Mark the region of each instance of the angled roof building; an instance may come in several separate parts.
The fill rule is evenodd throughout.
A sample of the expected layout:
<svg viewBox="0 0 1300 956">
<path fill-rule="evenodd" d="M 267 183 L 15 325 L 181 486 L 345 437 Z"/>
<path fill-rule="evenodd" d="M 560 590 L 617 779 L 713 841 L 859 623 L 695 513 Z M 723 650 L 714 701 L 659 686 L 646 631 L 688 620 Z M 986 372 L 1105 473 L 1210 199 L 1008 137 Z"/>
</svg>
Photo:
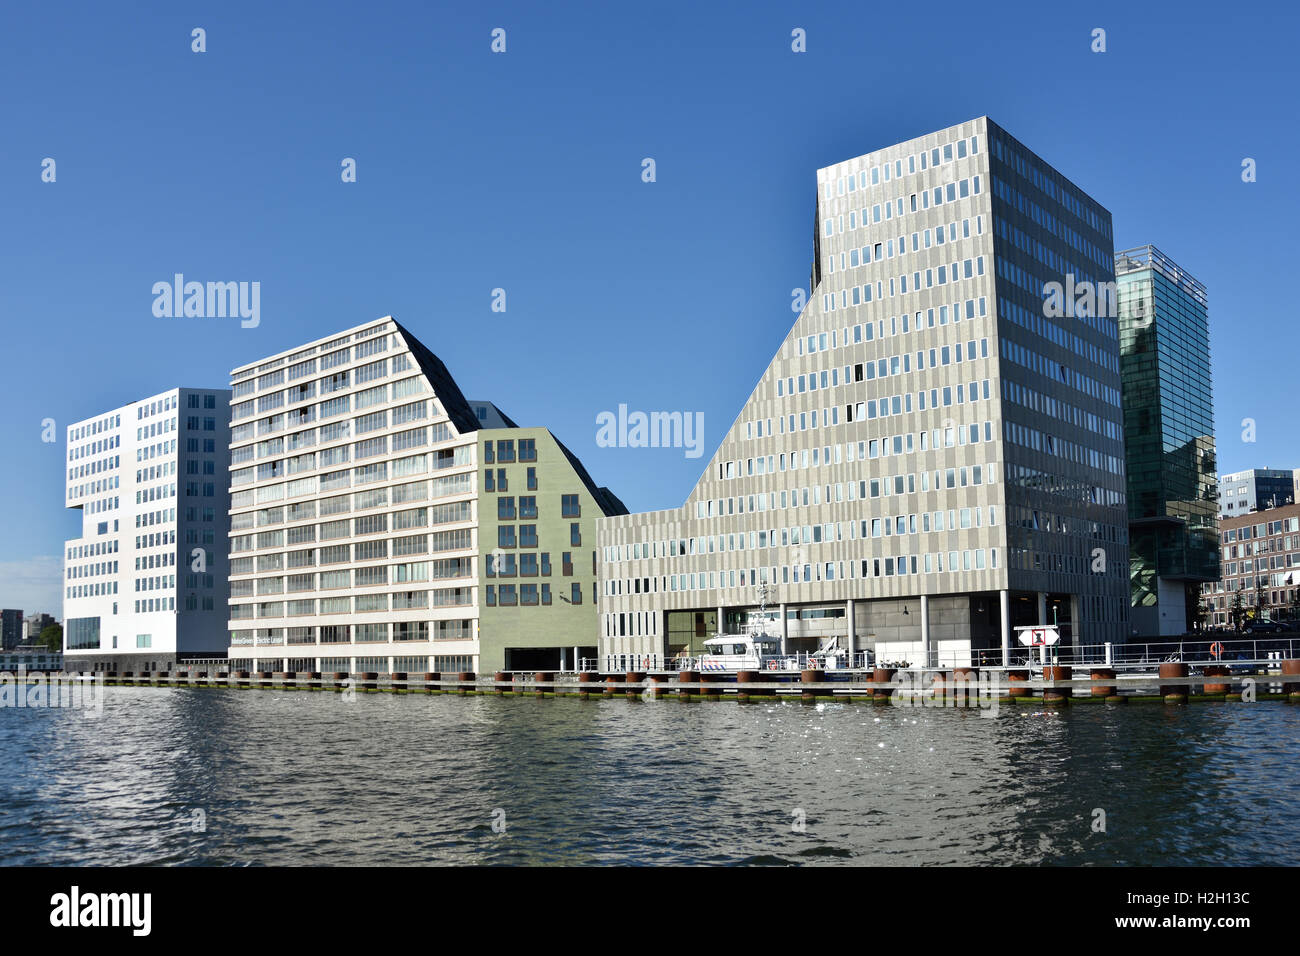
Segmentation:
<svg viewBox="0 0 1300 956">
<path fill-rule="evenodd" d="M 1114 264 L 1110 213 L 1077 186 L 985 116 L 818 170 L 812 294 L 681 509 L 600 519 L 602 665 L 611 670 L 661 664 L 666 657 L 697 654 L 706 636 L 739 632 L 765 615 L 790 650 L 874 651 L 879 659 L 946 665 L 1011 661 L 1014 626 L 1057 622 L 1066 644 L 1123 640 L 1127 630 L 1127 543 L 1118 330 L 1113 308 Z"/>
<path fill-rule="evenodd" d="M 262 359 L 232 371 L 231 464 L 230 655 L 233 667 L 262 670 L 420 673 L 570 668 L 595 654 L 595 517 L 625 510 L 544 427 L 522 428 L 490 402 L 469 402 L 443 363 L 407 329 L 388 317 Z"/>
</svg>

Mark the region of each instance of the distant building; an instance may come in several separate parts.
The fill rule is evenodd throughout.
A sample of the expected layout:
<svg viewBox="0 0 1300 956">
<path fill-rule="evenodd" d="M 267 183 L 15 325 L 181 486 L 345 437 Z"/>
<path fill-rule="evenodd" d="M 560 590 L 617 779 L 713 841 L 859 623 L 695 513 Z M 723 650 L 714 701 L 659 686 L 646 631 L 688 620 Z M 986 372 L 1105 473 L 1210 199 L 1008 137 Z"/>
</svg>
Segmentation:
<svg viewBox="0 0 1300 956">
<path fill-rule="evenodd" d="M 16 609 L 2 609 L 0 613 L 0 649 L 9 650 L 21 644 L 24 636 L 23 625 L 23 611 Z"/>
<path fill-rule="evenodd" d="M 1220 517 L 1244 514 L 1257 510 L 1279 507 L 1297 502 L 1295 481 L 1300 470 L 1259 468 L 1219 476 L 1218 504 Z"/>
<path fill-rule="evenodd" d="M 1116 253 L 1115 266 L 1119 314 L 1129 521 L 1131 611 L 1130 620 L 1135 637 L 1180 635 L 1193 629 L 1201 584 L 1219 578 L 1215 447 L 1206 288 L 1152 244 Z"/>
<path fill-rule="evenodd" d="M 38 641 L 41 633 L 47 628 L 57 624 L 56 618 L 46 613 L 36 612 L 26 617 L 24 622 L 25 638 L 25 643 L 34 644 Z"/>
<path fill-rule="evenodd" d="M 228 389 L 174 389 L 71 425 L 68 430 L 66 506 L 82 512 L 82 535 L 66 542 L 64 572 L 64 650 L 69 668 L 88 671 L 172 669 L 185 658 L 223 656 L 226 648 L 229 434 Z"/>
<path fill-rule="evenodd" d="M 63 654 L 59 651 L 53 651 L 47 648 L 23 644 L 13 649 L 0 652 L 0 673 L 14 674 L 21 670 L 29 672 L 58 672 L 63 670 Z"/>
<path fill-rule="evenodd" d="M 1262 610 L 1261 619 L 1274 621 L 1300 619 L 1300 503 L 1225 518 L 1221 520 L 1220 539 L 1223 579 L 1202 586 L 1202 602 L 1209 605 L 1208 623 L 1212 626 L 1231 626 L 1234 601 L 1240 594 L 1242 610 Z"/>
</svg>

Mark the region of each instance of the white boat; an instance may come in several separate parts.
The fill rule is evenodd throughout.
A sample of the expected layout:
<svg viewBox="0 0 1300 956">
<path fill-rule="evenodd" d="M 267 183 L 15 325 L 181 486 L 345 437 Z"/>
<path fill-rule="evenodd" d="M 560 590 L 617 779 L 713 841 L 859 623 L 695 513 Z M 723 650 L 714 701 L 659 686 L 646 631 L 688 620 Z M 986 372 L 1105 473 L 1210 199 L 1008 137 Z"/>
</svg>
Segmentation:
<svg viewBox="0 0 1300 956">
<path fill-rule="evenodd" d="M 739 634 L 735 635 L 722 635 L 703 641 L 707 652 L 699 657 L 698 667 L 701 672 L 735 672 L 743 670 L 763 670 L 798 669 L 797 656 L 779 654 L 780 638 L 764 634 Z"/>
</svg>

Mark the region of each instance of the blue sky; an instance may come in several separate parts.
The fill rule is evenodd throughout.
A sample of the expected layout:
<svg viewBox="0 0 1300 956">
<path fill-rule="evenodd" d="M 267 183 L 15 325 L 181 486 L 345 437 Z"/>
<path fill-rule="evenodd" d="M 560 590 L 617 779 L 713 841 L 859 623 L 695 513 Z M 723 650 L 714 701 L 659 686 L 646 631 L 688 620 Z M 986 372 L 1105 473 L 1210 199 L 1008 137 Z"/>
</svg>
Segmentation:
<svg viewBox="0 0 1300 956">
<path fill-rule="evenodd" d="M 58 614 L 61 542 L 79 532 L 78 514 L 63 508 L 64 446 L 40 442 L 42 419 L 65 425 L 173 386 L 226 385 L 230 367 L 392 313 L 443 359 L 471 398 L 490 398 L 520 422 L 550 426 L 634 511 L 679 506 L 791 324 L 790 290 L 808 283 L 816 168 L 986 113 L 1111 210 L 1117 249 L 1152 242 L 1208 285 L 1221 469 L 1300 466 L 1292 380 L 1300 334 L 1287 314 L 1296 262 L 1295 11 L 1256 6 L 1240 17 L 1221 5 L 1091 3 L 1074 10 L 1043 3 L 987 5 L 820 3 L 225 4 L 8 4 L 0 34 L 0 295 L 6 399 L 0 422 L 0 605 Z M 150 287 L 180 271 L 190 279 L 261 282 L 261 326 L 244 330 L 236 320 L 155 319 Z M 598 449 L 595 416 L 618 408 L 703 412 L 705 458 L 687 459 L 680 449 Z M 340 182 L 342 158 L 357 159 L 357 183 Z M 1241 182 L 1242 158 L 1257 160 L 1258 182 Z M 507 53 L 489 51 L 494 27 L 506 29 Z M 506 289 L 507 312 L 489 311 L 492 289 Z M 191 52 L 192 28 L 206 29 L 207 53 Z M 1107 53 L 1089 50 L 1095 27 L 1107 30 Z M 43 158 L 56 159 L 57 182 L 40 182 Z M 791 52 L 792 29 L 807 31 L 807 53 Z M 656 160 L 657 182 L 641 182 L 642 158 Z M 1256 419 L 1256 442 L 1243 443 L 1241 420 Z"/>
</svg>

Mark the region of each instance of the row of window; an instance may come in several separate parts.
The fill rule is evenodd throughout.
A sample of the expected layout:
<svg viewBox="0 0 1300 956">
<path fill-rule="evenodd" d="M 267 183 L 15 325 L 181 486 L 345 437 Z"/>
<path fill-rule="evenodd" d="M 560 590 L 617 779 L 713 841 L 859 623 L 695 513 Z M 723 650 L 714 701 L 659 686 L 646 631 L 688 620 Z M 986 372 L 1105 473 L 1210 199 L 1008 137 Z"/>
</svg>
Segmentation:
<svg viewBox="0 0 1300 956">
<path fill-rule="evenodd" d="M 346 413 L 404 399 L 428 391 L 427 383 L 423 375 L 415 375 L 395 382 L 341 395 L 318 403 L 260 419 L 255 423 L 243 424 L 232 430 L 232 443 L 253 437 L 254 427 L 257 435 L 269 434 L 297 424 L 332 417 Z M 255 402 L 250 400 L 233 405 L 231 409 L 231 421 L 236 422 L 283 404 L 284 392 L 271 396 L 264 396 Z M 319 381 L 320 395 L 334 394 L 359 384 L 346 371 Z M 311 397 L 301 392 L 303 398 Z"/>
<path fill-rule="evenodd" d="M 900 234 L 896 240 L 892 237 L 837 253 L 826 255 L 826 274 L 831 275 L 836 273 L 905 255 L 908 251 L 908 237 Z M 983 234 L 983 216 L 976 216 L 917 231 L 911 233 L 910 251 L 914 253 L 951 244 Z M 956 266 L 954 262 L 953 281 L 957 278 Z"/>
<path fill-rule="evenodd" d="M 993 440 L 992 421 L 984 421 L 982 430 L 979 421 L 962 424 L 947 422 L 940 428 L 814 448 L 795 452 L 774 454 L 752 458 L 719 462 L 717 478 L 723 480 L 746 476 L 760 475 L 845 462 L 864 461 L 892 455 L 911 454 L 917 447 L 922 452 L 932 449 L 958 447 L 981 442 L 981 433 L 985 442 Z M 697 517 L 713 516 L 712 504 L 705 511 L 697 502 Z M 767 428 L 770 434 L 772 419 L 767 419 Z"/>
<path fill-rule="evenodd" d="M 501 439 L 496 441 L 495 453 L 492 441 L 485 441 L 484 446 L 484 463 L 511 463 L 516 462 L 515 439 Z M 537 461 L 535 439 L 518 439 L 518 462 Z"/>
<path fill-rule="evenodd" d="M 607 564 L 644 558 L 677 557 L 781 547 L 789 547 L 863 538 L 950 531 L 981 527 L 982 509 L 969 507 L 916 514 L 902 514 L 851 521 L 767 529 L 609 546 L 603 548 L 603 559 Z M 947 480 L 963 487 L 967 485 L 967 469 L 947 469 Z M 902 494 L 903 476 L 898 476 L 893 482 L 883 481 L 884 496 L 889 496 L 889 487 L 893 485 L 895 494 Z M 996 507 L 989 506 L 986 513 L 989 527 L 997 523 Z M 849 485 L 849 500 L 853 500 L 853 491 L 865 492 L 866 482 Z M 974 483 L 980 476 L 980 466 L 974 466 L 970 478 Z M 914 476 L 908 475 L 909 485 L 914 486 Z M 928 480 L 928 473 L 923 473 L 922 478 Z M 935 472 L 937 482 L 941 473 Z"/>
<path fill-rule="evenodd" d="M 548 606 L 552 605 L 551 588 L 549 583 L 532 584 L 524 583 L 519 585 L 509 584 L 485 585 L 485 604 L 489 607 L 502 606 Z M 582 586 L 576 582 L 571 584 L 567 601 L 570 605 L 579 605 L 583 604 Z"/>
<path fill-rule="evenodd" d="M 987 338 L 928 349 L 928 366 L 926 349 L 915 352 L 915 371 L 932 369 L 988 357 Z M 843 382 L 845 386 L 911 373 L 913 369 L 913 353 L 909 352 L 843 367 Z M 841 383 L 840 366 L 777 379 L 777 397 L 839 387 Z M 747 423 L 746 439 L 764 437 L 763 420 L 757 420 L 757 429 L 753 421 Z M 771 434 L 770 418 L 767 433 Z"/>
<path fill-rule="evenodd" d="M 677 573 L 643 580 L 654 590 L 666 592 L 715 591 L 721 588 L 747 588 L 770 583 L 795 584 L 909 575 L 979 571 L 998 568 L 998 548 L 927 552 L 920 555 L 899 555 L 837 561 L 770 566 L 756 568 Z"/>
<path fill-rule="evenodd" d="M 823 198 L 827 200 L 862 190 L 885 183 L 931 168 L 937 168 L 954 160 L 977 154 L 979 150 L 979 136 L 972 136 L 929 150 L 922 150 L 899 159 L 864 168 L 854 173 L 837 177 L 832 188 L 832 181 L 828 179 L 823 185 Z"/>
<path fill-rule="evenodd" d="M 121 419 L 120 414 L 114 414 L 71 429 L 69 435 L 69 441 L 79 441 L 90 436 L 104 433 L 110 429 L 120 427 Z M 100 446 L 98 442 L 90 445 L 75 449 L 70 449 L 70 456 L 79 457 L 99 451 L 108 446 Z M 120 436 L 112 436 L 115 443 L 120 441 Z"/>
</svg>

